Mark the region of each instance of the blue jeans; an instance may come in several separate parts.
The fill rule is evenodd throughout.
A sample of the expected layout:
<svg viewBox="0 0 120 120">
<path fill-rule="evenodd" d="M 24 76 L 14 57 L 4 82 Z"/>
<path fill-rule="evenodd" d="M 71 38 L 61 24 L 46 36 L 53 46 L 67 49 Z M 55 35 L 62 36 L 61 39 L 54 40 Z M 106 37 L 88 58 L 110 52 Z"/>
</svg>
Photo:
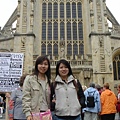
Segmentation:
<svg viewBox="0 0 120 120">
<path fill-rule="evenodd" d="M 52 116 L 52 120 L 57 120 L 57 116 L 55 115 L 54 111 L 51 112 Z"/>
<path fill-rule="evenodd" d="M 52 120 L 81 120 L 81 116 L 79 115 L 75 117 L 71 116 L 73 117 L 67 116 L 62 118 L 62 117 L 55 116 L 55 119 Z"/>
</svg>

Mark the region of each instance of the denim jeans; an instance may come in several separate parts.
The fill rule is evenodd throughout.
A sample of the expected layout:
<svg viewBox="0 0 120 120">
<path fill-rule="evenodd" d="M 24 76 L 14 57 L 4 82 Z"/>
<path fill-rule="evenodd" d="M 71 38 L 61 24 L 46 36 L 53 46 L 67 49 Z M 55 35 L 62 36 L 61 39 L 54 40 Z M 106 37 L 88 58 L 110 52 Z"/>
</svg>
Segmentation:
<svg viewBox="0 0 120 120">
<path fill-rule="evenodd" d="M 52 120 L 57 120 L 57 116 L 55 115 L 54 111 L 51 112 L 52 116 Z"/>
<path fill-rule="evenodd" d="M 81 120 L 81 116 L 79 115 L 75 117 L 69 117 L 71 116 L 67 117 L 69 116 L 63 118 L 61 117 L 55 116 L 55 119 L 52 120 Z"/>
</svg>

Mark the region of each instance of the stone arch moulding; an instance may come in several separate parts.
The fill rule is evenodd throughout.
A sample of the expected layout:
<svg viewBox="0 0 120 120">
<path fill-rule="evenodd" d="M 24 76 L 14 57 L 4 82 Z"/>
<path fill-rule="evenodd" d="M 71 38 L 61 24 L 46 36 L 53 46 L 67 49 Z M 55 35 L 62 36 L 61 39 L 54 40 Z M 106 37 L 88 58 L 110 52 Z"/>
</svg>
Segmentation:
<svg viewBox="0 0 120 120">
<path fill-rule="evenodd" d="M 112 59 L 114 59 L 114 57 L 120 54 L 120 47 L 116 49 L 115 49 L 112 54 Z"/>
<path fill-rule="evenodd" d="M 10 50 L 6 49 L 0 49 L 0 52 L 12 52 Z"/>
</svg>

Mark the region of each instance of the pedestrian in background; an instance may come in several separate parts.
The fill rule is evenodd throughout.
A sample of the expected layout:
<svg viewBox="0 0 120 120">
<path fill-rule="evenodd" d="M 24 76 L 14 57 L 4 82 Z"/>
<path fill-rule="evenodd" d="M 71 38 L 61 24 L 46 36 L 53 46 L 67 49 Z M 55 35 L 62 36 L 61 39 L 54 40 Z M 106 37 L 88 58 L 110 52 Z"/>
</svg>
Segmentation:
<svg viewBox="0 0 120 120">
<path fill-rule="evenodd" d="M 81 84 L 80 83 L 78 79 L 77 81 L 73 75 L 71 67 L 67 60 L 63 59 L 62 59 L 57 63 L 56 68 L 56 76 L 55 80 L 54 87 L 52 88 L 55 94 L 54 93 L 55 101 L 55 116 L 56 114 L 55 120 L 81 120 L 81 106 L 84 105 L 85 105 L 85 99 Z"/>
<path fill-rule="evenodd" d="M 120 85 L 118 85 L 117 90 L 118 91 L 117 96 L 117 104 L 116 109 L 117 107 L 117 114 L 116 114 L 118 118 L 118 120 L 120 120 Z"/>
<path fill-rule="evenodd" d="M 84 110 L 83 109 L 85 108 L 81 108 L 81 119 L 84 120 Z M 83 85 L 82 84 L 83 93 L 87 88 L 87 86 Z"/>
<path fill-rule="evenodd" d="M 98 116 L 98 115 L 101 111 L 101 107 L 100 96 L 98 91 L 95 87 L 95 83 L 90 83 L 88 88 L 84 91 L 84 93 L 86 100 L 86 108 L 83 109 L 84 113 L 84 120 L 97 120 Z M 90 101 L 87 100 L 92 96 L 93 100 L 92 98 Z M 90 102 L 91 105 L 89 105 Z M 92 105 L 91 103 L 92 101 Z"/>
<path fill-rule="evenodd" d="M 100 95 L 101 95 L 102 91 L 103 91 L 103 87 L 102 87 L 98 84 L 96 84 L 95 88 L 97 89 Z"/>
<path fill-rule="evenodd" d="M 102 92 L 100 97 L 101 99 L 101 120 L 114 120 L 115 119 L 115 115 L 117 111 L 116 109 L 117 99 L 116 95 L 111 91 L 109 87 L 109 83 L 105 83 L 103 87 L 103 92 Z"/>
<path fill-rule="evenodd" d="M 102 87 L 98 84 L 96 84 L 95 87 L 98 91 L 101 96 L 102 90 L 103 92 L 103 87 Z M 102 115 L 98 114 L 98 120 L 101 120 L 101 116 Z"/>
<path fill-rule="evenodd" d="M 20 87 L 16 90 L 14 90 L 11 94 L 9 102 L 9 109 L 8 110 L 9 120 L 26 120 L 25 114 L 23 114 L 23 113 L 22 109 L 23 111 L 22 106 L 22 100 L 23 92 L 22 92 L 24 81 L 27 75 L 28 74 L 25 74 L 20 77 L 19 85 Z"/>
<path fill-rule="evenodd" d="M 4 117 L 3 116 L 3 98 L 0 94 L 0 118 Z"/>
<path fill-rule="evenodd" d="M 23 112 L 25 113 L 27 120 L 33 120 L 33 114 L 31 113 L 39 113 L 46 112 L 49 108 L 50 110 L 50 83 L 51 75 L 50 62 L 47 56 L 39 56 L 36 60 L 35 64 L 35 68 L 32 74 L 27 77 L 26 76 L 25 82 L 23 86 L 23 100 L 22 98 L 23 106 Z"/>
</svg>

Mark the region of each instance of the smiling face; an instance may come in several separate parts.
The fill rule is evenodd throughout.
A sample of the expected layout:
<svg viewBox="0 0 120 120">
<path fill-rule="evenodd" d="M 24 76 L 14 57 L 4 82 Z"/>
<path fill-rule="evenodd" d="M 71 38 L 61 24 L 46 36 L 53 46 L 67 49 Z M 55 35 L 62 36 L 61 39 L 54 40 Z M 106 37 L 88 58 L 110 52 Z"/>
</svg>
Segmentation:
<svg viewBox="0 0 120 120">
<path fill-rule="evenodd" d="M 60 62 L 59 71 L 59 75 L 63 78 L 69 77 L 68 76 L 69 70 L 67 66 L 65 64 L 61 63 Z"/>
<path fill-rule="evenodd" d="M 38 65 L 38 69 L 39 73 L 44 74 L 45 74 L 48 69 L 48 65 L 49 67 L 48 62 L 49 61 L 45 60 L 39 64 Z"/>
</svg>

